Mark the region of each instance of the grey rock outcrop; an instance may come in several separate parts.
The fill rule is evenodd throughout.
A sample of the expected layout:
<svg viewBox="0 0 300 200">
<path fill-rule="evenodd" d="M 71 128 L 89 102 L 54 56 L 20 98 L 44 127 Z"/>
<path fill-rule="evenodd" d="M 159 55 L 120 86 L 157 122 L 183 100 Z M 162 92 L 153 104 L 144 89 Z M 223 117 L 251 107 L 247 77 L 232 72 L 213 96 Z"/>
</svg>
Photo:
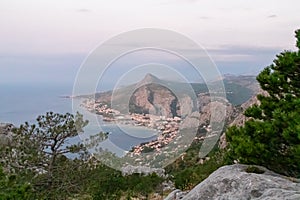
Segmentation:
<svg viewBox="0 0 300 200">
<path fill-rule="evenodd" d="M 107 104 L 122 113 L 126 114 L 133 113 L 158 115 L 168 117 L 181 116 L 182 118 L 197 110 L 201 112 L 200 125 L 205 124 L 210 120 L 211 116 L 218 121 L 223 120 L 224 113 L 211 115 L 212 111 L 216 113 L 222 110 L 223 107 L 226 107 L 226 122 L 230 121 L 231 122 L 235 116 L 236 109 L 235 109 L 232 99 L 237 98 L 236 96 L 226 99 L 225 97 L 217 99 L 219 96 L 210 95 L 206 90 L 203 84 L 186 84 L 188 83 L 169 81 L 160 79 L 151 74 L 147 74 L 142 80 L 135 84 L 120 88 L 116 88 L 112 91 L 103 92 L 95 94 L 95 101 Z M 229 76 L 224 78 L 224 81 L 228 84 L 228 95 L 236 95 L 241 92 L 241 88 L 249 89 L 256 93 L 257 87 L 257 83 L 254 77 L 250 76 Z M 242 104 L 247 100 L 249 94 L 244 95 L 243 100 L 238 100 Z M 240 89 L 235 91 L 236 86 Z M 89 97 L 93 99 L 93 95 Z M 197 108 L 196 103 L 199 107 Z"/>
<path fill-rule="evenodd" d="M 8 145 L 10 145 L 12 142 L 13 133 L 12 130 L 14 127 L 12 124 L 6 123 L 0 123 L 0 147 Z"/>
<path fill-rule="evenodd" d="M 224 120 L 226 121 L 230 120 L 230 121 L 237 115 L 237 111 L 233 105 L 229 103 L 227 99 L 221 97 L 212 99 L 211 98 L 209 94 L 199 94 L 198 97 L 198 102 L 200 115 L 200 125 L 208 125 L 208 123 L 211 119 L 214 122 L 220 122 Z"/>
<path fill-rule="evenodd" d="M 172 92 L 172 91 L 165 87 L 157 84 L 156 83 L 152 83 L 150 84 L 144 85 L 140 87 L 135 91 L 131 97 L 130 102 L 131 105 L 135 107 L 132 111 L 138 111 L 138 110 L 142 113 L 147 113 L 169 117 L 172 117 L 177 116 L 178 99 L 177 98 Z"/>
<path fill-rule="evenodd" d="M 121 170 L 123 175 L 131 175 L 135 173 L 146 175 L 148 175 L 154 173 L 161 177 L 164 177 L 165 175 L 165 170 L 161 168 L 153 168 L 145 166 L 137 166 L 127 165 L 121 168 Z"/>
<path fill-rule="evenodd" d="M 250 107 L 254 105 L 260 105 L 260 101 L 258 100 L 257 95 L 260 94 L 266 96 L 269 94 L 265 91 L 261 89 L 259 89 L 251 98 L 240 106 L 241 110 L 241 111 L 238 116 L 235 117 L 235 118 L 230 125 L 230 126 L 237 125 L 235 126 L 240 126 L 244 125 L 244 124 L 248 119 L 244 114 L 245 111 Z"/>
<path fill-rule="evenodd" d="M 188 192 L 184 192 L 178 189 L 177 189 L 173 191 L 163 200 L 178 200 L 183 198 L 187 193 Z"/>
<path fill-rule="evenodd" d="M 229 124 L 229 127 L 234 126 L 243 126 L 248 119 L 244 114 L 245 110 L 254 105 L 260 105 L 260 102 L 257 97 L 258 94 L 261 94 L 265 96 L 269 95 L 267 93 L 267 92 L 261 89 L 257 89 L 255 95 L 254 95 L 247 101 L 240 106 L 239 111 L 236 107 L 234 110 L 236 111 L 229 113 L 232 115 L 227 119 L 231 118 L 231 120 L 228 120 Z M 219 148 L 224 149 L 226 148 L 227 144 L 225 133 L 224 132 L 220 138 L 219 147 Z"/>
<path fill-rule="evenodd" d="M 289 178 L 280 175 L 266 169 L 266 168 L 258 166 L 253 166 L 261 173 L 251 173 L 247 172 L 248 165 L 234 164 L 236 165 L 224 166 L 213 173 L 206 179 L 189 192 L 183 199 L 188 200 L 209 200 L 207 199 L 216 200 L 247 200 L 251 199 L 260 200 L 278 200 L 296 200 L 300 199 L 300 184 L 298 179 L 293 181 Z"/>
</svg>

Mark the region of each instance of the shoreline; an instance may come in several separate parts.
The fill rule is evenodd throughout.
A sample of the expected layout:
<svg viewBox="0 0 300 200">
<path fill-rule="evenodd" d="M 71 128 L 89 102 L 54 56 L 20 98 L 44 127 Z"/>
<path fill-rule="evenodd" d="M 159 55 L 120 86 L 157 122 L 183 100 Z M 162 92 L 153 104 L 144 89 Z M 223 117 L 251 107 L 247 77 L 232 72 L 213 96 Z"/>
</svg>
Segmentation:
<svg viewBox="0 0 300 200">
<path fill-rule="evenodd" d="M 134 146 L 129 152 L 130 153 L 135 155 L 139 155 L 143 153 L 155 150 L 158 151 L 163 147 L 167 145 L 176 138 L 179 131 L 179 125 L 182 119 L 178 117 L 171 118 L 167 118 L 164 116 L 159 116 L 148 114 L 140 114 L 132 113 L 127 115 L 123 114 L 116 110 L 112 109 L 106 104 L 102 102 L 97 102 L 92 99 L 84 99 L 80 105 L 88 111 L 94 113 L 103 117 L 103 122 L 108 123 L 119 123 L 125 125 L 136 127 L 136 128 L 141 127 L 153 130 L 157 132 L 157 138 L 154 140 Z"/>
</svg>

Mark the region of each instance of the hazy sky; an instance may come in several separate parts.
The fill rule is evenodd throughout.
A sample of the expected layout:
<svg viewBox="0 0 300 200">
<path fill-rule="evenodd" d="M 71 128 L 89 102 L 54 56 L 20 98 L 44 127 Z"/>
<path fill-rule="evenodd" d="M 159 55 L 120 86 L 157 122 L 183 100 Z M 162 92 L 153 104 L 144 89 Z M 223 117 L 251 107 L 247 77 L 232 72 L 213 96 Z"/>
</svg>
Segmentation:
<svg viewBox="0 0 300 200">
<path fill-rule="evenodd" d="M 189 37 L 205 47 L 224 73 L 235 71 L 239 73 L 250 73 L 255 72 L 271 62 L 275 54 L 284 49 L 293 49 L 295 43 L 294 32 L 300 25 L 300 0 L 247 0 L 144 0 L 62 0 L 58 1 L 34 0 L 0 0 L 0 80 L 7 78 L 6 73 L 13 68 L 24 67 L 32 68 L 33 67 L 52 66 L 78 67 L 86 55 L 102 42 L 119 33 L 135 29 L 148 27 L 153 28 L 164 28 L 176 31 Z M 37 60 L 32 61 L 33 57 Z"/>
</svg>

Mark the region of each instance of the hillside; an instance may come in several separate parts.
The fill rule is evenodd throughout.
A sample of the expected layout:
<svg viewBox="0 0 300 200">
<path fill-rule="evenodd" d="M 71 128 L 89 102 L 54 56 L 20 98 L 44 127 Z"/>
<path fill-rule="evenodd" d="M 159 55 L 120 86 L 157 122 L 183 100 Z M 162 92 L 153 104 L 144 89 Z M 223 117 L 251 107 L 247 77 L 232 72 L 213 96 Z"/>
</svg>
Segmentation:
<svg viewBox="0 0 300 200">
<path fill-rule="evenodd" d="M 202 94 L 208 94 L 208 89 L 205 83 L 186 83 L 162 80 L 151 74 L 147 74 L 142 80 L 137 83 L 112 91 L 97 93 L 88 97 L 94 96 L 97 102 L 102 102 L 110 106 L 113 104 L 114 108 L 121 112 L 140 113 L 160 115 L 169 117 L 180 116 L 180 106 L 186 108 L 186 105 L 180 105 L 179 99 L 183 99 L 197 95 L 197 99 L 201 102 Z M 234 106 L 241 105 L 251 98 L 258 90 L 258 86 L 254 77 L 250 76 L 224 76 L 223 81 L 225 88 L 227 101 Z M 194 94 L 190 94 L 192 90 Z"/>
</svg>

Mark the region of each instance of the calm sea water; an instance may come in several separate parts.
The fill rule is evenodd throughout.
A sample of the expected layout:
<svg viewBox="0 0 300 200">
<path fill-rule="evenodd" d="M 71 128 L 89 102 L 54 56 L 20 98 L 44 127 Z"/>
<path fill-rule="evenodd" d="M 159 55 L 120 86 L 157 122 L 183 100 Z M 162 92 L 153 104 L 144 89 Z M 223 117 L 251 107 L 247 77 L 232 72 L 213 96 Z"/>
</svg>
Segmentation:
<svg viewBox="0 0 300 200">
<path fill-rule="evenodd" d="M 20 84 L 0 84 L 0 122 L 5 122 L 12 123 L 17 126 L 27 121 L 30 123 L 34 123 L 37 116 L 45 113 L 49 111 L 64 113 L 68 112 L 73 113 L 72 106 L 72 99 L 62 98 L 60 97 L 64 95 L 72 95 L 72 86 L 62 85 L 48 86 L 50 85 Z M 88 112 L 82 108 L 78 111 L 83 114 L 85 118 L 89 120 L 89 123 L 85 130 L 83 138 L 86 138 L 101 131 L 110 132 L 108 139 L 102 142 L 100 146 L 114 153 L 119 156 L 124 155 L 125 152 L 129 150 L 134 146 L 144 142 L 150 141 L 156 138 L 156 133 L 153 131 L 145 128 L 126 126 L 118 126 L 111 124 L 104 124 L 100 117 L 97 117 L 93 114 Z M 77 137 L 69 141 L 73 143 L 81 142 L 81 138 Z M 79 99 L 74 102 L 79 105 Z"/>
</svg>

